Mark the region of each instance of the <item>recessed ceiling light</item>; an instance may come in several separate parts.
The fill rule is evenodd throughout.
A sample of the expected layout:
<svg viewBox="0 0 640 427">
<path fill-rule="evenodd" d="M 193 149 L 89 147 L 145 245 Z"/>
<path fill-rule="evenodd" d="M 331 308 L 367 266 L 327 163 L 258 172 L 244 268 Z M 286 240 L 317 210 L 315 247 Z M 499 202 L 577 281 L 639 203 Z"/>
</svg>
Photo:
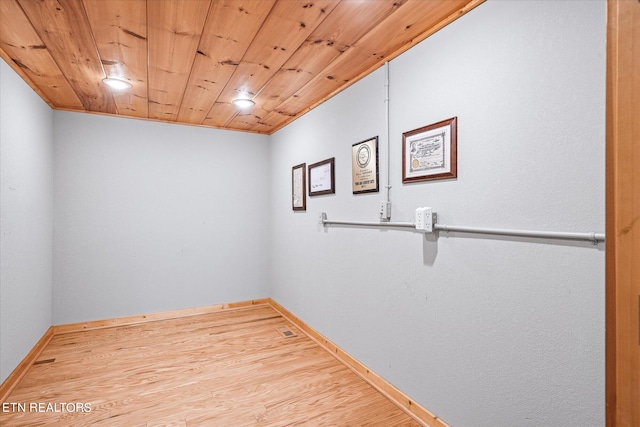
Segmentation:
<svg viewBox="0 0 640 427">
<path fill-rule="evenodd" d="M 106 78 L 102 80 L 106 85 L 113 89 L 119 90 L 123 90 L 128 89 L 132 87 L 132 84 L 127 81 L 121 79 L 115 78 Z"/>
<path fill-rule="evenodd" d="M 232 101 L 234 105 L 240 108 L 248 108 L 256 104 L 253 100 L 245 98 L 237 98 L 239 99 L 235 99 Z"/>
</svg>

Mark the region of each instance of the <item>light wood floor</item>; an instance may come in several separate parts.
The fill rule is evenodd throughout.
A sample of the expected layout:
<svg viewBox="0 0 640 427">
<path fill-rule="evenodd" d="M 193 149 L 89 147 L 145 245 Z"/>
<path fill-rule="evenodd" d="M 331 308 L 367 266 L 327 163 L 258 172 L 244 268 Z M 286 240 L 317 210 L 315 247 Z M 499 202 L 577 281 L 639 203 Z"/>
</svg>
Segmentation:
<svg viewBox="0 0 640 427">
<path fill-rule="evenodd" d="M 0 426 L 142 426 L 274 426 L 297 425 L 328 426 L 416 426 L 420 425 L 300 331 L 269 306 L 255 307 L 127 326 L 61 334 L 53 337 L 36 362 L 9 396 L 5 403 L 26 403 L 26 412 L 0 412 Z M 91 404 L 91 412 L 29 412 L 29 403 L 59 404 L 68 402 Z M 286 325 L 298 336 L 286 338 L 276 329 Z"/>
</svg>

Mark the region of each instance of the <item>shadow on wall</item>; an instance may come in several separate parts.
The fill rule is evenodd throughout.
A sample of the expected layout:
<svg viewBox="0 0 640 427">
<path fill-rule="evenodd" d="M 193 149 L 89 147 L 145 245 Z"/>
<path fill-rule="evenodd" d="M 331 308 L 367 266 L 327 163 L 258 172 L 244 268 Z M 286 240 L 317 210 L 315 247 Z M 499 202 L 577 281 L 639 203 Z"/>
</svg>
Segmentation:
<svg viewBox="0 0 640 427">
<path fill-rule="evenodd" d="M 423 240 L 423 264 L 429 266 L 433 266 L 437 257 L 438 249 L 438 232 L 433 233 L 425 233 Z"/>
</svg>

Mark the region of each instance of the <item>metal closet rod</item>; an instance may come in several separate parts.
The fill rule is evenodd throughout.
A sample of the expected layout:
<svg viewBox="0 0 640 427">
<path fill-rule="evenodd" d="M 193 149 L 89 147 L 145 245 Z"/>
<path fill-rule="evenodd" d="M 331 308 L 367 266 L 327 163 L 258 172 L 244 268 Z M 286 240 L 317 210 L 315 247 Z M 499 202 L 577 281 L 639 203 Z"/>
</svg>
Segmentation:
<svg viewBox="0 0 640 427">
<path fill-rule="evenodd" d="M 457 232 L 511 236 L 539 238 L 590 241 L 596 244 L 601 241 L 605 241 L 605 234 L 592 232 L 565 232 L 545 231 L 525 230 L 490 228 L 459 226 L 442 224 L 437 223 L 432 226 L 434 230 L 450 232 Z M 323 226 L 332 225 L 348 225 L 378 227 L 390 227 L 411 228 L 415 229 L 415 223 L 407 222 L 375 222 L 353 221 L 345 221 L 327 220 L 326 213 L 322 213 L 321 218 L 321 222 Z"/>
</svg>

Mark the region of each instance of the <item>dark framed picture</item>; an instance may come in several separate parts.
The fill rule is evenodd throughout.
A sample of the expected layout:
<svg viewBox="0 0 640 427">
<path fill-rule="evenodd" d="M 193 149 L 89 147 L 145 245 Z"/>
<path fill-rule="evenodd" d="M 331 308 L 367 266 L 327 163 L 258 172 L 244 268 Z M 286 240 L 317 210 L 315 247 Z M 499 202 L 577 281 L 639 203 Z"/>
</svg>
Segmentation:
<svg viewBox="0 0 640 427">
<path fill-rule="evenodd" d="M 378 142 L 378 136 L 369 139 L 352 145 L 352 190 L 353 194 L 367 193 L 372 192 L 379 192 L 379 187 Z"/>
<path fill-rule="evenodd" d="M 306 211 L 306 163 L 303 163 L 292 167 L 292 207 L 294 211 Z"/>
<path fill-rule="evenodd" d="M 309 191 L 309 196 L 314 196 L 335 193 L 335 172 L 334 170 L 335 158 L 331 158 L 309 165 L 308 169 Z"/>
<path fill-rule="evenodd" d="M 402 183 L 422 181 L 457 178 L 457 116 L 436 123 L 403 133 L 402 144 Z"/>
</svg>

